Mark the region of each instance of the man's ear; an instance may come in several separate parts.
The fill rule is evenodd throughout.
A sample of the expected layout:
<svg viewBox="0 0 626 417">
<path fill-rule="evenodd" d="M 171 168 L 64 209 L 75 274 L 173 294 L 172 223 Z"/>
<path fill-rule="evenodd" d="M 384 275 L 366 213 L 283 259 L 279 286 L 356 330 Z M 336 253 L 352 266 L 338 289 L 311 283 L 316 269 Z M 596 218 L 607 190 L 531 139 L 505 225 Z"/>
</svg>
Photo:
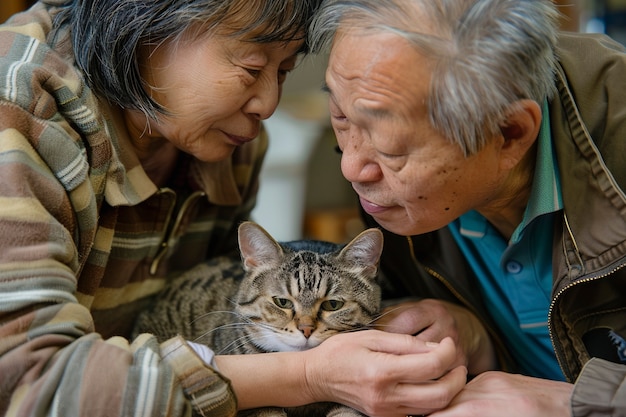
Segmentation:
<svg viewBox="0 0 626 417">
<path fill-rule="evenodd" d="M 501 151 L 501 169 L 510 170 L 520 162 L 531 148 L 536 141 L 541 126 L 542 114 L 541 107 L 536 101 L 528 99 L 523 99 L 515 102 L 511 107 L 504 122 L 501 127 L 501 132 L 503 139 Z"/>
</svg>

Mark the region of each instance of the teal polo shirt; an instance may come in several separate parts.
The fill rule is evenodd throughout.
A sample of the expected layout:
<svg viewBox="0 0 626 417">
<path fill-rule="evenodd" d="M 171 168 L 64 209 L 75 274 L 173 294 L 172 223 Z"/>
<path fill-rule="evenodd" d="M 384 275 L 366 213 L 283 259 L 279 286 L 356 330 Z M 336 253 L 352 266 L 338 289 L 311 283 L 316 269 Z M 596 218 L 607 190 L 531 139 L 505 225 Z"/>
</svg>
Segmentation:
<svg viewBox="0 0 626 417">
<path fill-rule="evenodd" d="M 538 139 L 537 160 L 530 197 L 522 220 L 507 243 L 501 235 L 482 215 L 475 211 L 470 211 L 451 223 L 448 227 L 479 280 L 485 304 L 506 339 L 507 346 L 520 365 L 520 372 L 525 375 L 556 380 L 564 380 L 553 350 L 547 325 L 548 313 L 551 299 L 552 277 L 552 257 L 553 223 L 562 207 L 560 183 L 550 134 L 547 102 L 543 107 L 543 117 Z"/>
</svg>

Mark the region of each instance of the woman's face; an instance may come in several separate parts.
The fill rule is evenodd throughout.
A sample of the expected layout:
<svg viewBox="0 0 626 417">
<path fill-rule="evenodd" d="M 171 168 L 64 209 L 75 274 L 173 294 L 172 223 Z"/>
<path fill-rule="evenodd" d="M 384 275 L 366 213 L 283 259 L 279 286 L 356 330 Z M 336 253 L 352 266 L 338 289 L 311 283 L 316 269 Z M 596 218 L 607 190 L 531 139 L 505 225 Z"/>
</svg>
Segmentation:
<svg viewBox="0 0 626 417">
<path fill-rule="evenodd" d="M 228 158 L 236 147 L 252 140 L 259 134 L 261 121 L 270 117 L 277 107 L 287 73 L 295 67 L 302 41 L 267 43 L 254 43 L 227 36 L 214 35 L 191 40 L 166 43 L 154 48 L 147 54 L 142 72 L 152 96 L 169 114 L 160 114 L 157 120 L 148 120 L 141 112 L 131 111 L 127 116 L 133 137 L 148 141 L 166 140 L 179 149 L 203 161 L 218 161 Z"/>
</svg>

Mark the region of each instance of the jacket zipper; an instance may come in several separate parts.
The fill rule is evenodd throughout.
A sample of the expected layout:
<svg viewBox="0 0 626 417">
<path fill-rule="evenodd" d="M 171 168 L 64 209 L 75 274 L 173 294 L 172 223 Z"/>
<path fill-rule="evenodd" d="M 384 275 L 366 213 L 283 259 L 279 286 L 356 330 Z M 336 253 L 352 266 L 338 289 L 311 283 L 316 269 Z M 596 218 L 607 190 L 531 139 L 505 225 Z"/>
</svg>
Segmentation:
<svg viewBox="0 0 626 417">
<path fill-rule="evenodd" d="M 409 246 L 411 257 L 416 266 L 423 268 L 426 272 L 444 285 L 463 305 L 466 308 L 477 318 L 481 317 L 480 316 L 477 311 L 450 283 L 444 276 L 431 268 L 424 265 L 418 261 L 415 255 L 413 243 L 410 236 L 406 236 L 407 240 Z M 485 327 L 493 342 L 497 345 L 499 349 L 495 349 L 495 352 L 508 352 L 508 350 L 499 336 L 487 323 L 481 323 Z M 502 365 L 507 362 L 503 358 L 499 358 Z"/>
<path fill-rule="evenodd" d="M 575 282 L 568 285 L 560 290 L 553 299 L 550 305 L 548 313 L 548 328 L 551 341 L 554 347 L 557 360 L 562 370 L 567 370 L 566 378 L 571 382 L 576 378 L 571 373 L 568 365 L 567 369 L 564 365 L 565 361 L 562 346 L 554 335 L 552 328 L 552 321 L 553 311 L 556 303 L 563 293 L 580 284 L 598 280 L 606 277 L 623 268 L 626 264 L 626 263 L 622 263 L 609 271 L 599 275 L 578 280 Z"/>
<path fill-rule="evenodd" d="M 548 327 L 550 339 L 555 351 L 555 356 L 560 367 L 564 372 L 567 371 L 566 377 L 569 381 L 573 381 L 576 378 L 570 373 L 569 367 L 565 368 L 565 362 L 562 345 L 555 336 L 552 327 L 552 319 L 555 306 L 557 302 L 564 292 L 569 290 L 575 286 L 584 283 L 586 283 L 604 278 L 614 273 L 624 267 L 626 263 L 622 263 L 609 271 L 599 275 L 593 276 L 578 280 L 570 284 L 558 291 L 553 298 L 550 304 L 548 312 Z M 573 248 L 580 264 L 582 266 L 583 262 L 578 247 L 577 243 L 570 226 L 566 213 L 563 213 L 563 219 L 566 230 L 572 242 Z"/>
</svg>

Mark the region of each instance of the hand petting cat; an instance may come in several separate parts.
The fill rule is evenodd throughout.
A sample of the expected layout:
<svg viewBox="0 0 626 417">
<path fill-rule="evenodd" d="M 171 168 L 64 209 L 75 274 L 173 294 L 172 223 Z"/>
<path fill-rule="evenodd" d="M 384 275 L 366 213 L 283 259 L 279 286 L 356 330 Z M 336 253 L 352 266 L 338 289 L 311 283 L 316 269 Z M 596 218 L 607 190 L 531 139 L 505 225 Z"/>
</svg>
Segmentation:
<svg viewBox="0 0 626 417">
<path fill-rule="evenodd" d="M 424 341 L 438 342 L 449 336 L 457 346 L 457 359 L 455 364 L 467 366 L 470 375 L 476 375 L 485 371 L 496 369 L 496 359 L 493 346 L 487 331 L 473 314 L 468 310 L 455 304 L 441 300 L 431 299 L 405 301 L 387 307 L 380 318 L 376 323 L 376 327 L 387 332 L 410 334 Z"/>
<path fill-rule="evenodd" d="M 455 345 L 449 337 L 438 343 L 427 343 L 412 336 L 382 332 L 375 329 L 335 335 L 316 347 L 305 351 L 263 354 L 263 361 L 254 360 L 255 355 L 216 355 L 217 368 L 226 375 L 233 375 L 231 381 L 235 392 L 249 392 L 247 396 L 239 398 L 239 409 L 255 408 L 258 404 L 275 402 L 287 407 L 309 403 L 330 401 L 344 404 L 358 410 L 371 417 L 403 417 L 407 415 L 429 414 L 453 400 L 465 385 L 467 374 L 466 368 L 462 366 L 454 367 L 457 355 Z M 282 377 L 268 385 L 269 378 L 276 374 L 278 368 L 282 370 Z M 236 372 L 253 368 L 255 372 Z"/>
<path fill-rule="evenodd" d="M 517 374 L 496 371 L 496 358 L 491 340 L 486 330 L 469 310 L 446 301 L 431 299 L 404 301 L 387 307 L 377 322 L 377 327 L 389 332 L 409 334 L 415 334 L 415 337 L 425 341 L 454 340 L 457 349 L 454 364 L 467 364 L 469 375 L 476 375 L 443 409 L 428 415 L 432 417 L 501 417 L 503 408 L 509 410 L 508 417 L 527 416 L 568 416 L 573 385 L 564 382 L 533 378 Z"/>
<path fill-rule="evenodd" d="M 448 404 L 466 384 L 467 369 L 458 365 L 456 345 L 451 338 L 444 338 L 440 343 L 426 342 L 410 335 L 388 333 L 374 330 L 346 333 L 333 336 L 317 347 L 306 352 L 305 369 L 311 399 L 317 401 L 333 401 L 342 403 L 364 412 L 367 416 L 392 417 L 430 413 Z M 356 392 L 354 386 L 360 386 Z"/>
</svg>

